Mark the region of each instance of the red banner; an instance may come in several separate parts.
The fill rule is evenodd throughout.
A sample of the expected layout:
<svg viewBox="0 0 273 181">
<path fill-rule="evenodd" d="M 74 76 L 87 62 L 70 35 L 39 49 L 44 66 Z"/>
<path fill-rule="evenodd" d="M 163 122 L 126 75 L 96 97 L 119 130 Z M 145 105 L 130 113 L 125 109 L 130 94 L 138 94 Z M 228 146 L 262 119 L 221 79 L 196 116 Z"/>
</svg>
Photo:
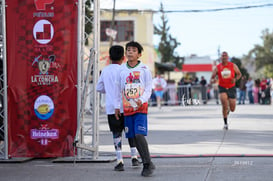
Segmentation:
<svg viewBox="0 0 273 181">
<path fill-rule="evenodd" d="M 7 66 L 8 88 L 8 127 L 9 155 L 12 157 L 60 157 L 73 155 L 73 142 L 77 126 L 77 91 L 76 87 L 77 81 L 77 0 L 6 0 L 7 44 Z"/>
</svg>

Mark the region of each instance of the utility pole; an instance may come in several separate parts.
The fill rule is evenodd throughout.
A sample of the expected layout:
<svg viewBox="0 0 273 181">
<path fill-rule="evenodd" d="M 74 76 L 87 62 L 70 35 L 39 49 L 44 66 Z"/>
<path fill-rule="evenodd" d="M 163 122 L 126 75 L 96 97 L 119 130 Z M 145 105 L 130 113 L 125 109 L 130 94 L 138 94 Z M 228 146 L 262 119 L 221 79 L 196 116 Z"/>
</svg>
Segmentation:
<svg viewBox="0 0 273 181">
<path fill-rule="evenodd" d="M 221 62 L 220 57 L 221 52 L 220 51 L 220 44 L 218 47 L 217 53 L 218 51 L 218 60 L 217 60 L 219 64 Z"/>
<path fill-rule="evenodd" d="M 111 28 L 110 26 L 111 30 L 112 30 L 114 26 L 115 18 L 115 4 L 116 0 L 113 0 L 113 6 L 112 15 Z M 110 36 L 110 45 L 109 46 L 111 47 L 113 43 L 113 38 L 114 37 Z"/>
</svg>

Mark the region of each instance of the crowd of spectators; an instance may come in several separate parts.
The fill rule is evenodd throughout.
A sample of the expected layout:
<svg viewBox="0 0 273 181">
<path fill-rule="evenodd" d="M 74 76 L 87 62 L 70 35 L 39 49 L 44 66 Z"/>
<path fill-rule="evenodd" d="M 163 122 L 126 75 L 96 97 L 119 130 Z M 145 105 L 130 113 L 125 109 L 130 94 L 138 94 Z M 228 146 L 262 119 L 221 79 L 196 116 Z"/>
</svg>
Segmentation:
<svg viewBox="0 0 273 181">
<path fill-rule="evenodd" d="M 177 84 L 174 80 L 166 80 L 167 84 L 166 88 L 164 90 L 162 105 L 178 105 L 207 104 L 208 101 L 213 101 L 217 104 L 219 104 L 219 99 L 218 86 L 217 82 L 213 84 L 208 83 L 208 81 L 202 75 L 200 81 L 198 77 L 192 77 L 186 76 L 181 78 Z M 239 82 L 237 89 L 237 96 L 238 104 L 271 104 L 272 101 L 273 91 L 272 79 L 267 78 L 257 79 L 254 80 L 250 77 L 242 76 Z M 150 100 L 150 106 L 156 106 L 156 99 L 153 93 Z"/>
</svg>

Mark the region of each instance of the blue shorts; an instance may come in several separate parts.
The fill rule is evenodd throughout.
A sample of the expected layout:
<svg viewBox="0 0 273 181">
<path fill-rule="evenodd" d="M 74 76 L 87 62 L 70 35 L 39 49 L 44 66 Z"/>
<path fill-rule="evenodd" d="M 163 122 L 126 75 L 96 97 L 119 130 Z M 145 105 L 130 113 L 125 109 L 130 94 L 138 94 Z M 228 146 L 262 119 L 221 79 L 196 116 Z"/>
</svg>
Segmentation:
<svg viewBox="0 0 273 181">
<path fill-rule="evenodd" d="M 137 113 L 136 114 L 129 116 L 124 116 L 125 132 L 125 134 L 126 138 L 130 138 L 135 137 L 136 134 L 140 134 L 146 136 L 147 136 L 147 114 Z"/>
<path fill-rule="evenodd" d="M 165 92 L 161 91 L 154 91 L 154 92 L 156 96 L 156 97 L 160 97 L 162 100 L 163 97 L 163 93 Z"/>
</svg>

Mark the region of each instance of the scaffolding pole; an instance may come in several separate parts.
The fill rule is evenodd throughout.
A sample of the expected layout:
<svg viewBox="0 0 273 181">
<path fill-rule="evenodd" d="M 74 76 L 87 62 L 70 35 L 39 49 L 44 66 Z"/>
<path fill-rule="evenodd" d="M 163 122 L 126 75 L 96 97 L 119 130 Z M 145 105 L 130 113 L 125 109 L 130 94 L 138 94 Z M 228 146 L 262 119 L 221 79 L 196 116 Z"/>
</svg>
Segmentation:
<svg viewBox="0 0 273 181">
<path fill-rule="evenodd" d="M 3 71 L 4 77 L 3 75 L 4 81 L 3 85 L 4 91 L 3 103 L 4 111 L 4 159 L 8 159 L 8 120 L 7 122 L 8 118 L 7 111 L 8 111 L 7 106 L 7 63 L 6 54 L 7 56 L 6 49 L 6 4 L 5 0 L 2 0 L 2 13 L 3 37 Z"/>
<path fill-rule="evenodd" d="M 84 29 L 85 25 L 85 0 L 79 0 L 78 7 L 78 40 L 77 44 L 78 48 L 78 64 L 77 97 L 77 130 L 74 142 L 74 146 L 76 146 L 77 150 L 77 159 L 85 159 L 90 157 L 83 151 L 91 151 L 93 160 L 98 159 L 99 155 L 99 123 L 98 119 L 99 115 L 99 96 L 96 91 L 96 83 L 98 79 L 99 74 L 98 69 L 99 51 L 100 29 L 100 21 L 99 19 L 100 15 L 100 11 L 99 0 L 94 0 L 93 3 L 94 4 L 93 11 L 93 41 L 92 46 L 94 47 L 90 49 L 90 53 L 88 61 L 88 66 L 84 76 L 84 70 L 83 66 L 84 62 L 84 47 L 85 39 L 84 35 L 85 33 Z M 92 86 L 93 92 L 91 92 L 93 100 L 91 100 L 92 108 L 91 116 L 92 120 L 92 125 L 91 144 L 85 144 L 86 138 L 85 122 L 86 124 L 85 115 L 85 106 L 88 93 L 87 93 L 89 81 L 88 79 L 93 69 L 93 82 Z"/>
<path fill-rule="evenodd" d="M 95 149 L 95 151 L 93 155 L 93 159 L 97 159 L 99 155 L 98 151 L 99 141 L 99 123 L 98 119 L 99 115 L 99 96 L 97 92 L 95 91 L 96 89 L 96 83 L 98 80 L 99 73 L 98 69 L 99 51 L 100 53 L 99 49 L 100 45 L 99 46 L 100 38 L 100 7 L 99 0 L 94 0 L 94 30 L 94 49 L 96 50 L 93 68 L 93 114 L 93 146 Z"/>
</svg>

